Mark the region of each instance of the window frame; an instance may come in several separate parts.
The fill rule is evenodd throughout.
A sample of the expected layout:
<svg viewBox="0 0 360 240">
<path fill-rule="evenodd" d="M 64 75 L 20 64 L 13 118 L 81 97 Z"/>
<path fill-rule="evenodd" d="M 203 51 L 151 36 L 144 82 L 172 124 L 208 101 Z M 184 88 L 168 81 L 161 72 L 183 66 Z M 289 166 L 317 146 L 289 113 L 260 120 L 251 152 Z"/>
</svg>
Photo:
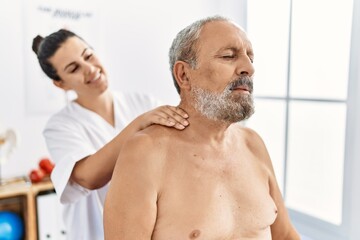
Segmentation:
<svg viewBox="0 0 360 240">
<path fill-rule="evenodd" d="M 256 96 L 256 99 L 268 100 L 283 100 L 286 105 L 285 148 L 284 159 L 284 179 L 282 183 L 284 187 L 284 195 L 286 198 L 287 151 L 288 147 L 289 107 L 290 101 L 309 101 L 336 102 L 345 103 L 347 108 L 346 113 L 345 145 L 343 183 L 342 223 L 339 226 L 301 212 L 289 208 L 288 211 L 293 223 L 299 232 L 315 240 L 320 240 L 324 239 L 331 240 L 343 240 L 360 239 L 360 229 L 357 224 L 360 220 L 360 202 L 360 147 L 360 129 L 360 43 L 360 1 L 353 0 L 353 13 L 352 17 L 350 53 L 348 84 L 348 92 L 346 100 L 321 99 L 312 99 L 290 98 L 290 68 L 291 46 L 291 17 L 292 0 L 290 0 L 289 37 L 287 88 L 285 97 Z M 245 20 L 244 28 L 247 29 L 247 21 Z M 245 0 L 244 6 L 247 7 L 247 0 Z M 248 10 L 246 15 L 249 15 Z"/>
</svg>

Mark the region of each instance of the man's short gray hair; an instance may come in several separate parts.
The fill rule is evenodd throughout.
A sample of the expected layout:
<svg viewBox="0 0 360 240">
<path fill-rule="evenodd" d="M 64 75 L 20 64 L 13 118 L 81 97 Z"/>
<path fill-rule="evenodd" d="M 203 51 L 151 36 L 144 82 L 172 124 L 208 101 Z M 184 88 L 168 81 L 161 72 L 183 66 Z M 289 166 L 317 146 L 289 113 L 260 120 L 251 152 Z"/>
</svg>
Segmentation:
<svg viewBox="0 0 360 240">
<path fill-rule="evenodd" d="M 170 70 L 172 74 L 174 84 L 178 93 L 180 94 L 180 88 L 178 84 L 174 75 L 173 70 L 176 61 L 183 61 L 188 63 L 194 70 L 197 65 L 197 52 L 198 48 L 196 48 L 196 44 L 203 26 L 207 23 L 217 21 L 231 21 L 225 17 L 219 16 L 211 16 L 213 17 L 208 17 L 197 21 L 188 26 L 179 32 L 173 41 L 173 42 L 169 51 L 169 56 Z"/>
</svg>

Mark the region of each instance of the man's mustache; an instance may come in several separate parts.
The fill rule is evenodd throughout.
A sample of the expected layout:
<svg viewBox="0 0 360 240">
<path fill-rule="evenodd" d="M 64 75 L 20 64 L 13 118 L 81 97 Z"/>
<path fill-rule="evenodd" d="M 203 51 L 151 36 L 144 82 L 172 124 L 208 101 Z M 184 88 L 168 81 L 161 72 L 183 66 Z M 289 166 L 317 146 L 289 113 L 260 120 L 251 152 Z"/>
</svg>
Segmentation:
<svg viewBox="0 0 360 240">
<path fill-rule="evenodd" d="M 247 76 L 241 76 L 240 78 L 228 84 L 227 88 L 226 89 L 231 91 L 231 90 L 235 89 L 239 87 L 245 87 L 251 94 L 253 91 L 253 81 L 251 77 Z"/>
</svg>

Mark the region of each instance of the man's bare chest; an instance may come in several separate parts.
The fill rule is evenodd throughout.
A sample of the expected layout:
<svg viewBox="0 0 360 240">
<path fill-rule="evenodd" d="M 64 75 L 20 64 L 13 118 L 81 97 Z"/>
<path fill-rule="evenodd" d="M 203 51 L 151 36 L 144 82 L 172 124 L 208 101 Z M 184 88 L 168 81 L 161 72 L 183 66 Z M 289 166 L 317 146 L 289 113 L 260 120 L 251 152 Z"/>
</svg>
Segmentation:
<svg viewBox="0 0 360 240">
<path fill-rule="evenodd" d="M 225 154 L 204 155 L 200 153 L 197 154 L 189 152 L 183 155 L 183 162 L 172 160 L 176 163 L 168 169 L 165 179 L 165 184 L 158 202 L 158 227 L 167 222 L 175 222 L 177 231 L 182 228 L 185 233 L 192 229 L 201 231 L 204 238 L 198 239 L 217 239 L 215 236 L 220 233 L 219 239 L 227 239 L 223 236 L 239 236 L 251 234 L 255 234 L 269 232 L 269 227 L 274 221 L 276 217 L 276 207 L 269 193 L 267 177 L 262 168 L 256 164 L 246 163 L 246 161 L 254 161 L 254 159 L 248 159 L 252 156 L 243 156 L 248 158 L 238 160 Z M 193 161 L 187 161 L 191 156 Z"/>
</svg>

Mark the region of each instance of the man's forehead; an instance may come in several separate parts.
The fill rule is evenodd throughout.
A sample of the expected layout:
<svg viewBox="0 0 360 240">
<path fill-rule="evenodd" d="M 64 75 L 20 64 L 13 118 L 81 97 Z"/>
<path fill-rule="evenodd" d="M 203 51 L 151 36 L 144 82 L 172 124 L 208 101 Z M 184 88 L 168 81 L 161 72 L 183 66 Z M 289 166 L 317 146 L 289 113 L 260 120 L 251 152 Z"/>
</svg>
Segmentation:
<svg viewBox="0 0 360 240">
<path fill-rule="evenodd" d="M 212 21 L 207 23 L 203 25 L 201 32 L 201 33 L 209 31 L 231 31 L 240 33 L 246 35 L 244 29 L 235 23 L 230 21 L 220 20 L 218 21 Z"/>
<path fill-rule="evenodd" d="M 246 32 L 239 26 L 234 23 L 226 21 L 216 21 L 210 22 L 205 24 L 202 29 L 200 33 L 198 45 L 202 45 L 206 43 L 218 43 L 224 47 L 224 45 L 231 45 L 237 42 L 247 46 L 247 47 L 251 47 L 251 43 L 247 36 Z"/>
</svg>

